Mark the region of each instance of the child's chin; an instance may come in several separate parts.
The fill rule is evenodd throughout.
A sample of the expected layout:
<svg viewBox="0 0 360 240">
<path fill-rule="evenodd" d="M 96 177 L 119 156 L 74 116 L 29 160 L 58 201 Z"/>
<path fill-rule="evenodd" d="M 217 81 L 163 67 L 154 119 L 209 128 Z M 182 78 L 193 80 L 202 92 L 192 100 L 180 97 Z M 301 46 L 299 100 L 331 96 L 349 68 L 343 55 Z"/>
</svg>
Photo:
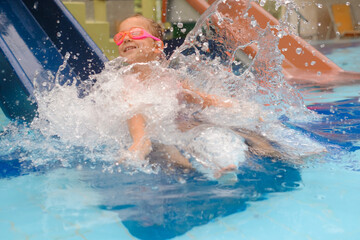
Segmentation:
<svg viewBox="0 0 360 240">
<path fill-rule="evenodd" d="M 138 63 L 142 63 L 147 61 L 146 60 L 141 58 L 126 58 L 126 62 L 130 64 Z"/>
<path fill-rule="evenodd" d="M 127 60 L 125 61 L 132 64 L 133 63 L 141 62 L 139 60 L 142 58 L 136 55 L 138 54 L 126 54 L 125 56 L 125 54 L 121 57 L 123 57 Z"/>
<path fill-rule="evenodd" d="M 131 64 L 136 63 L 144 63 L 149 62 L 155 60 L 155 59 L 150 58 L 147 56 L 140 56 L 138 55 L 134 57 L 129 57 L 127 58 L 127 62 Z"/>
</svg>

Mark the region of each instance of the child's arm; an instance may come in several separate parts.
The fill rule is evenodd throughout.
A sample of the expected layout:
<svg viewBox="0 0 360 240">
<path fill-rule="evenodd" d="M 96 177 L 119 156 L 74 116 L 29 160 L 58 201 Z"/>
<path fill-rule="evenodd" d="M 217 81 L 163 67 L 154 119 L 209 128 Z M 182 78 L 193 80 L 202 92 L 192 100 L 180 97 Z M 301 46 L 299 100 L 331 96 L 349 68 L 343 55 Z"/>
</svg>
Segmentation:
<svg viewBox="0 0 360 240">
<path fill-rule="evenodd" d="M 137 114 L 127 121 L 128 126 L 133 142 L 132 146 L 129 149 L 129 151 L 134 152 L 140 159 L 144 160 L 147 155 L 151 152 L 152 148 L 150 139 L 146 136 L 145 126 L 146 126 L 145 118 L 141 114 Z"/>
<path fill-rule="evenodd" d="M 227 107 L 233 107 L 233 101 L 230 99 L 224 99 L 218 96 L 214 95 L 207 94 L 193 89 L 186 83 L 185 82 L 181 84 L 183 88 L 191 91 L 194 92 L 201 97 L 203 101 L 202 102 L 203 108 L 210 107 L 208 106 Z M 184 98 L 187 102 L 191 103 L 200 104 L 200 103 L 198 98 L 195 98 L 189 94 L 184 97 Z"/>
</svg>

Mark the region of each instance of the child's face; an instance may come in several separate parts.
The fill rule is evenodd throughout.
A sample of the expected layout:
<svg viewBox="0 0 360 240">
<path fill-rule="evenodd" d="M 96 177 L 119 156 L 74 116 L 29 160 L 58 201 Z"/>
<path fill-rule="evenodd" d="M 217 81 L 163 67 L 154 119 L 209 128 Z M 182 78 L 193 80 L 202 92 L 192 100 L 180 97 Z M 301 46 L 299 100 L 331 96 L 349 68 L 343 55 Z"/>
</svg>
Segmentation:
<svg viewBox="0 0 360 240">
<path fill-rule="evenodd" d="M 120 56 L 126 58 L 129 63 L 145 62 L 152 61 L 157 59 L 161 53 L 159 46 L 157 42 L 150 38 L 140 39 L 132 39 L 127 35 L 126 35 L 122 44 L 118 48 Z M 131 28 L 138 27 L 145 29 L 147 32 L 151 33 L 149 27 L 149 23 L 147 20 L 140 17 L 132 17 L 125 20 L 121 23 L 119 27 L 119 31 L 129 31 Z"/>
</svg>

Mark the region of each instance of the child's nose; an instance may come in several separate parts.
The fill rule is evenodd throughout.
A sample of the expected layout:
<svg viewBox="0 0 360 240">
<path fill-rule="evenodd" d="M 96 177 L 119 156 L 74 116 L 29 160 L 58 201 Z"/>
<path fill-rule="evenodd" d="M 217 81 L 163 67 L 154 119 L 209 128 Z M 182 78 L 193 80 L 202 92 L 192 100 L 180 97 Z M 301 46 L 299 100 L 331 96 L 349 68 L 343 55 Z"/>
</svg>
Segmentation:
<svg viewBox="0 0 360 240">
<path fill-rule="evenodd" d="M 124 41 L 125 43 L 131 40 L 131 39 L 127 33 L 124 37 Z"/>
</svg>

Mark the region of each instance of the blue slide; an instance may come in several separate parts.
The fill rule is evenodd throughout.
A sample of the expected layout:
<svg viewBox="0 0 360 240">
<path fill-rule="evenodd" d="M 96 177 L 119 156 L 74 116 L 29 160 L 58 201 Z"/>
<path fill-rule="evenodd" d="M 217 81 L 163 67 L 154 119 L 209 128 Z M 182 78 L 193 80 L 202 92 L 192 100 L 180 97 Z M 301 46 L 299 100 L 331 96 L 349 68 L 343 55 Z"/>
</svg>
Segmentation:
<svg viewBox="0 0 360 240">
<path fill-rule="evenodd" d="M 60 67 L 63 63 L 67 53 L 71 54 L 65 69 L 61 71 L 65 79 L 76 79 L 77 82 L 87 79 L 89 75 L 100 72 L 104 66 L 107 59 L 79 24 L 64 6 L 60 0 L 0 0 L 0 106 L 6 116 L 11 119 L 18 119 L 29 121 L 35 116 L 36 110 L 36 102 L 31 98 L 34 90 L 34 82 L 41 83 L 53 81 Z"/>
</svg>

